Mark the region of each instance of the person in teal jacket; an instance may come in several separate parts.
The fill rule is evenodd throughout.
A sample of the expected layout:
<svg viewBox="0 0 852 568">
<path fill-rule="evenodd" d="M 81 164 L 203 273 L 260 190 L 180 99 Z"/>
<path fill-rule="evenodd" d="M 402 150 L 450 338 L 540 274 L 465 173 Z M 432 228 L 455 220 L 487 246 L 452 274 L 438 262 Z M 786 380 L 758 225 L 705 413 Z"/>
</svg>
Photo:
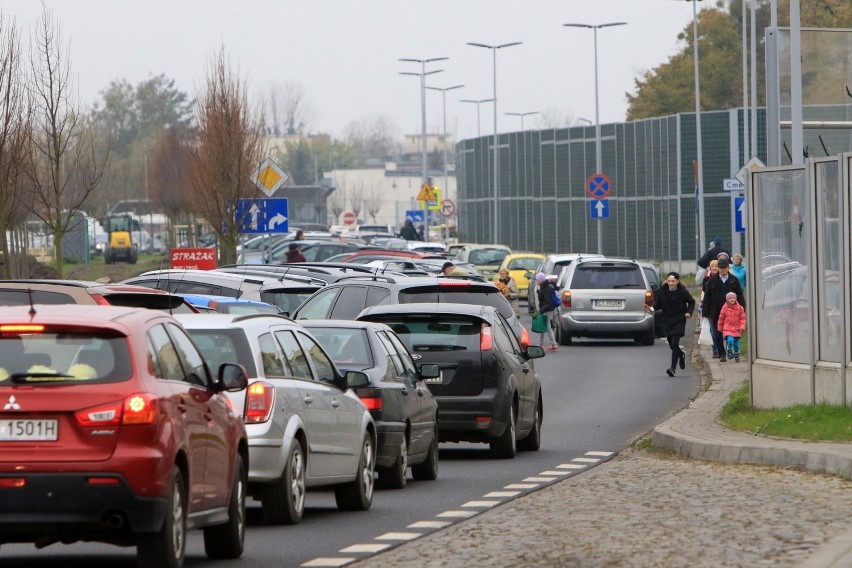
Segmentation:
<svg viewBox="0 0 852 568">
<path fill-rule="evenodd" d="M 731 258 L 732 262 L 730 269 L 731 273 L 735 275 L 740 282 L 742 288 L 745 290 L 747 284 L 746 281 L 746 275 L 747 271 L 746 267 L 742 264 L 743 258 L 742 254 L 737 253 Z"/>
</svg>

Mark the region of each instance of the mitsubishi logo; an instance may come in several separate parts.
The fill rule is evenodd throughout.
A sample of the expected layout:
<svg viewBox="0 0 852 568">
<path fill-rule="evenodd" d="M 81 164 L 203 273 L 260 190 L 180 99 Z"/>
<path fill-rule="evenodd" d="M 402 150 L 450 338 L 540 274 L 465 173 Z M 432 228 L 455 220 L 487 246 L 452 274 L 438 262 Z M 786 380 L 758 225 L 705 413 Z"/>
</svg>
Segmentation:
<svg viewBox="0 0 852 568">
<path fill-rule="evenodd" d="M 4 407 L 3 410 L 21 410 L 20 406 L 16 401 L 15 395 L 11 395 L 7 403 Z"/>
</svg>

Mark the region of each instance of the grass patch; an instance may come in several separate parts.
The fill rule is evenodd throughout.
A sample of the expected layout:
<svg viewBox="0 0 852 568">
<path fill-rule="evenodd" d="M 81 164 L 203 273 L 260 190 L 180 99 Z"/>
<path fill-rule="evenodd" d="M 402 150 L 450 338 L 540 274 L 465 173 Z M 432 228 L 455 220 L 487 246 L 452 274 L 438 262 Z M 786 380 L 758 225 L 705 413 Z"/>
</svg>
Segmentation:
<svg viewBox="0 0 852 568">
<path fill-rule="evenodd" d="M 749 384 L 746 380 L 741 387 L 732 392 L 719 417 L 727 427 L 735 430 L 764 435 L 812 441 L 824 441 L 839 442 L 852 441 L 852 408 L 821 403 L 813 405 L 797 405 L 785 408 L 759 409 L 753 408 L 749 402 Z"/>
</svg>

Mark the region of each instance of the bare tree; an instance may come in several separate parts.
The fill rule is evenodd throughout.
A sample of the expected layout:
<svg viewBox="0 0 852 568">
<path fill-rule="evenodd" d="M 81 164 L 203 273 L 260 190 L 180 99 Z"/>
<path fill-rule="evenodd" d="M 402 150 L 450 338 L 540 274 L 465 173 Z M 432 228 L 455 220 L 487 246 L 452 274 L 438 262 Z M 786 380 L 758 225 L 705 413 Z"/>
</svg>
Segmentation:
<svg viewBox="0 0 852 568">
<path fill-rule="evenodd" d="M 346 195 L 342 188 L 336 188 L 329 196 L 327 200 L 327 205 L 334 217 L 334 224 L 338 224 L 341 215 L 346 209 Z"/>
<path fill-rule="evenodd" d="M 399 129 L 392 119 L 386 115 L 377 114 L 366 117 L 360 120 L 349 123 L 345 129 L 345 140 L 353 149 L 357 159 L 362 162 L 369 158 L 382 158 L 393 153 L 399 138 Z"/>
<path fill-rule="evenodd" d="M 234 264 L 242 219 L 235 219 L 235 205 L 239 199 L 256 197 L 258 190 L 250 178 L 266 155 L 266 149 L 263 118 L 258 111 L 250 106 L 246 84 L 232 68 L 223 47 L 216 58 L 209 63 L 203 87 L 197 96 L 198 133 L 191 156 L 189 193 L 192 205 L 211 225 L 218 237 L 221 264 Z"/>
<path fill-rule="evenodd" d="M 177 131 L 172 129 L 155 146 L 150 169 L 150 194 L 153 200 L 161 206 L 170 222 L 169 235 L 173 235 L 173 225 L 177 222 L 185 223 L 189 221 L 187 212 L 191 209 L 186 197 L 190 191 L 188 175 L 191 159 L 191 151 L 188 140 Z"/>
<path fill-rule="evenodd" d="M 376 218 L 382 207 L 383 203 L 383 196 L 380 188 L 373 184 L 365 201 L 366 209 L 374 224 L 376 223 Z"/>
<path fill-rule="evenodd" d="M 68 47 L 62 44 L 59 26 L 45 7 L 39 21 L 30 54 L 31 78 L 31 92 L 34 108 L 34 127 L 30 138 L 32 149 L 27 170 L 33 191 L 33 199 L 28 205 L 29 210 L 43 221 L 53 237 L 54 265 L 58 277 L 63 278 L 63 265 L 62 238 L 68 231 L 73 219 L 73 215 L 88 199 L 96 189 L 103 175 L 109 152 L 108 146 L 100 155 L 96 148 L 94 130 L 75 95 L 76 90 L 71 79 L 70 53 Z"/>
<path fill-rule="evenodd" d="M 6 279 L 13 277 L 12 267 L 16 263 L 7 239 L 10 230 L 24 225 L 25 219 L 24 209 L 22 203 L 24 195 L 22 166 L 26 161 L 31 123 L 31 108 L 21 63 L 21 50 L 19 33 L 13 21 L 11 23 L 0 14 L 0 250 L 3 260 L 3 274 Z"/>
<path fill-rule="evenodd" d="M 574 120 L 572 112 L 564 112 L 555 108 L 546 108 L 537 117 L 537 124 L 540 129 L 556 129 L 571 126 Z"/>
<path fill-rule="evenodd" d="M 365 190 L 362 182 L 360 182 L 349 188 L 348 193 L 349 200 L 352 212 L 355 214 L 356 222 L 360 219 L 360 214 L 361 210 L 364 205 L 364 200 Z"/>
<path fill-rule="evenodd" d="M 285 134 L 289 135 L 302 134 L 307 130 L 312 113 L 311 107 L 306 99 L 306 88 L 300 83 L 293 81 L 288 81 L 281 85 L 273 85 L 270 90 L 269 105 L 269 120 L 272 133 L 276 135 Z"/>
</svg>

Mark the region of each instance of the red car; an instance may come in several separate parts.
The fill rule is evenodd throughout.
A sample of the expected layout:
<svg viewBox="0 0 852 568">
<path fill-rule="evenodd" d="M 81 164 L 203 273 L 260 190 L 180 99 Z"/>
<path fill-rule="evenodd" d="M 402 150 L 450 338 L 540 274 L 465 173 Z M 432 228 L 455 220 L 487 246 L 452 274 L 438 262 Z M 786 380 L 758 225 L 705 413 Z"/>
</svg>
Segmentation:
<svg viewBox="0 0 852 568">
<path fill-rule="evenodd" d="M 215 558 L 237 558 L 243 553 L 245 523 L 245 495 L 248 448 L 242 413 L 230 404 L 223 391 L 237 391 L 247 387 L 246 372 L 240 365 L 223 364 L 213 378 L 199 350 L 176 320 L 164 312 L 109 306 L 36 304 L 0 308 L 0 543 L 34 542 L 39 548 L 56 542 L 97 541 L 136 547 L 141 567 L 180 567 L 183 563 L 187 529 L 203 527 L 206 555 Z"/>
</svg>

